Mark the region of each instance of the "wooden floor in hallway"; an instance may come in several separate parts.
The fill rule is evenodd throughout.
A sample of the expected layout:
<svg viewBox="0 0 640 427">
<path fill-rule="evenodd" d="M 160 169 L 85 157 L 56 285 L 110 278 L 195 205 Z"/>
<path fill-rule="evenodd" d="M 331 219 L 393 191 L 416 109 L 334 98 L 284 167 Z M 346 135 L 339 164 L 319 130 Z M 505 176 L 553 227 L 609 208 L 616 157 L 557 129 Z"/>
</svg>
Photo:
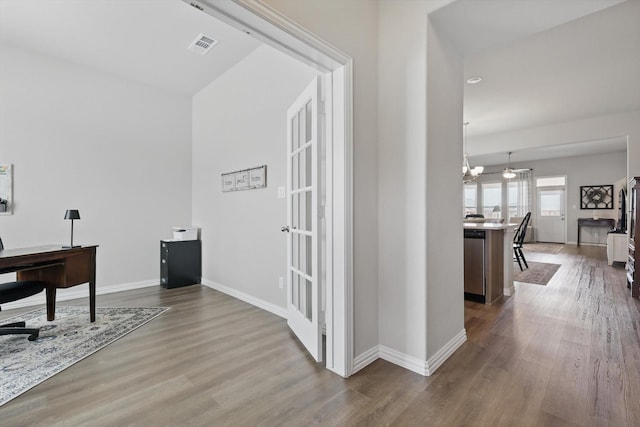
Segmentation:
<svg viewBox="0 0 640 427">
<path fill-rule="evenodd" d="M 0 407 L 0 426 L 357 426 L 640 426 L 640 302 L 628 296 L 623 265 L 607 266 L 604 247 L 584 246 L 565 246 L 558 254 L 527 249 L 526 260 L 563 264 L 546 286 L 516 282 L 516 294 L 490 306 L 465 301 L 465 324 L 469 340 L 429 378 L 421 376 L 380 359 L 346 380 L 313 363 L 290 333 L 283 319 L 201 285 L 175 289 L 148 288 L 97 297 L 99 306 L 170 306 L 170 311 Z M 8 310 L 1 313 L 0 320 L 24 310 Z M 62 305 L 86 305 L 85 300 L 58 303 Z"/>
</svg>

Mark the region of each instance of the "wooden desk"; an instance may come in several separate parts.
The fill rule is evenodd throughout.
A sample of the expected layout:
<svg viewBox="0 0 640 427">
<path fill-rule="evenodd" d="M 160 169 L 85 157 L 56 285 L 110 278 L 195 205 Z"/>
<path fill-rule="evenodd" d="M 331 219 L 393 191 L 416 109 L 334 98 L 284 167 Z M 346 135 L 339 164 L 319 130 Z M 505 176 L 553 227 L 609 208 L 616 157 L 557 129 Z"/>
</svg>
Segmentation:
<svg viewBox="0 0 640 427">
<path fill-rule="evenodd" d="M 38 280 L 46 282 L 47 320 L 52 321 L 55 317 L 55 311 L 56 289 L 61 288 L 67 288 L 89 282 L 90 312 L 90 321 L 95 322 L 95 298 L 96 246 L 86 246 L 70 248 L 64 248 L 60 246 L 41 246 L 36 247 L 13 249 L 5 249 L 0 252 L 0 273 L 17 272 L 17 280 Z"/>
<path fill-rule="evenodd" d="M 597 219 L 589 218 L 578 218 L 577 242 L 577 246 L 580 246 L 580 240 L 581 228 L 582 226 L 601 227 L 606 227 L 609 229 L 615 228 L 615 219 L 609 218 L 601 218 Z"/>
</svg>

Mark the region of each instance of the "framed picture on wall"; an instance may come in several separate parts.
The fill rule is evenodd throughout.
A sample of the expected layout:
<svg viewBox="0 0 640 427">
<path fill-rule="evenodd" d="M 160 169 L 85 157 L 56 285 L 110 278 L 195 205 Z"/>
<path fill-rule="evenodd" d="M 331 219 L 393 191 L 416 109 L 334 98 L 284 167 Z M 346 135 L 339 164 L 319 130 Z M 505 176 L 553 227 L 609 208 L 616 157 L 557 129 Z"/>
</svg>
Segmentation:
<svg viewBox="0 0 640 427">
<path fill-rule="evenodd" d="M 0 215 L 8 215 L 12 214 L 13 205 L 12 184 L 12 164 L 0 164 Z"/>
<path fill-rule="evenodd" d="M 613 185 L 598 185 L 594 186 L 581 186 L 580 191 L 581 209 L 613 209 Z"/>
</svg>

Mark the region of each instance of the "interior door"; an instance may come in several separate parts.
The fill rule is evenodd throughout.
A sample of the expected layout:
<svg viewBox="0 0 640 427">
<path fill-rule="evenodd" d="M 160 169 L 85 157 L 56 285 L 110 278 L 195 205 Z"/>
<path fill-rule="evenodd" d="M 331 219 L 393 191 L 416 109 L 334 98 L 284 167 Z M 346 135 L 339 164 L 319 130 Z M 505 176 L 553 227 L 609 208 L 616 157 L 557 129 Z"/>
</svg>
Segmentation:
<svg viewBox="0 0 640 427">
<path fill-rule="evenodd" d="M 315 78 L 288 110 L 287 167 L 287 224 L 282 230 L 287 232 L 287 291 L 288 325 L 317 362 L 322 360 L 322 341 L 320 311 L 321 298 L 318 269 L 319 245 L 318 233 L 319 225 L 318 211 L 319 137 L 318 121 L 319 103 L 319 80 Z"/>
<path fill-rule="evenodd" d="M 538 187 L 537 192 L 538 196 L 537 205 L 538 209 L 537 216 L 536 240 L 542 242 L 565 243 L 565 234 L 566 230 L 565 223 L 565 191 L 564 187 Z"/>
</svg>

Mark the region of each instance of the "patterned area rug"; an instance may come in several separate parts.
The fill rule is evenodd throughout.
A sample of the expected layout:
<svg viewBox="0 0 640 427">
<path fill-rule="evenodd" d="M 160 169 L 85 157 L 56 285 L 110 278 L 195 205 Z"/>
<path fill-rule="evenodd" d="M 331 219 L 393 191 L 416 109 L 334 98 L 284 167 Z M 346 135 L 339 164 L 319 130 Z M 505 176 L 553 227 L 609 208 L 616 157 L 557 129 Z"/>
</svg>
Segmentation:
<svg viewBox="0 0 640 427">
<path fill-rule="evenodd" d="M 550 280 L 560 267 L 560 264 L 544 263 L 527 261 L 529 268 L 522 271 L 521 272 L 517 266 L 514 266 L 514 280 L 520 282 L 542 285 L 547 285 Z"/>
<path fill-rule="evenodd" d="M 49 323 L 46 319 L 46 312 L 44 308 L 0 321 L 0 324 L 25 321 L 28 327 L 40 327 L 39 338 L 35 341 L 29 341 L 26 335 L 10 335 L 0 336 L 0 406 L 47 379 L 120 338 L 168 310 L 166 307 L 148 308 L 96 308 L 96 322 L 89 322 L 89 311 L 87 307 L 56 307 L 56 320 Z"/>
</svg>

